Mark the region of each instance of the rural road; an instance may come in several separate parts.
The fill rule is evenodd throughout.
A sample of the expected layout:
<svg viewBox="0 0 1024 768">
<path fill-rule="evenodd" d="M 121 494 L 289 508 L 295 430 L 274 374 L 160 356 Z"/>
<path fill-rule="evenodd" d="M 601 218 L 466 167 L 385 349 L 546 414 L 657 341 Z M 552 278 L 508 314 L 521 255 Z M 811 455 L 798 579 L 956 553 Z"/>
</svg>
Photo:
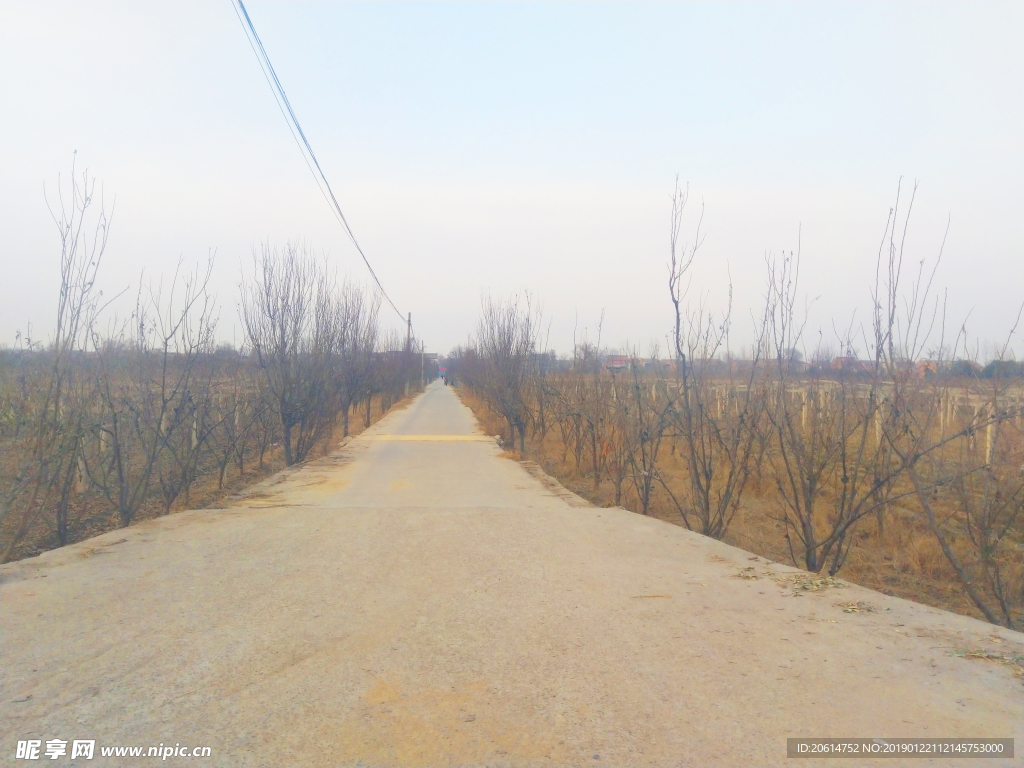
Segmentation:
<svg viewBox="0 0 1024 768">
<path fill-rule="evenodd" d="M 857 587 L 793 590 L 801 573 L 662 522 L 620 510 L 591 508 L 547 479 L 504 457 L 449 388 L 435 382 L 408 407 L 394 412 L 333 455 L 272 478 L 226 509 L 182 512 L 2 567 L 0 591 L 0 765 L 65 765 L 69 759 L 14 760 L 18 739 L 96 739 L 96 758 L 76 765 L 147 765 L 159 759 L 100 758 L 99 745 L 209 745 L 212 758 L 168 759 L 165 764 L 256 766 L 373 765 L 810 765 L 826 761 L 786 760 L 786 737 L 1015 737 L 1017 759 L 980 761 L 985 766 L 1022 763 L 1024 712 L 1021 682 L 1007 665 L 956 654 L 978 649 L 1024 654 L 1024 635 Z M 945 759 L 913 765 L 977 763 Z"/>
</svg>

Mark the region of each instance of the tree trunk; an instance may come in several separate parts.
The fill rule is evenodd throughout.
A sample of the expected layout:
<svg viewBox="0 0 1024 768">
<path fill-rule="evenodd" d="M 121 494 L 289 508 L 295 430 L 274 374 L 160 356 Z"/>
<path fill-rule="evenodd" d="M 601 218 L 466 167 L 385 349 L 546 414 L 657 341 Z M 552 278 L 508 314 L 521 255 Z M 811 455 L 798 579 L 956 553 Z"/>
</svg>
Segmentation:
<svg viewBox="0 0 1024 768">
<path fill-rule="evenodd" d="M 291 440 L 291 424 L 285 423 L 283 426 L 283 438 L 286 466 L 292 466 L 294 462 L 293 463 Z"/>
<path fill-rule="evenodd" d="M 914 466 L 910 466 L 909 474 L 915 489 L 915 493 L 925 512 L 930 529 L 936 537 L 945 556 L 956 572 L 965 590 L 972 601 L 992 624 L 1008 626 L 1009 622 L 1005 624 L 999 620 L 991 609 L 985 602 L 975 587 L 973 581 L 953 549 L 941 529 L 931 504 L 927 498 L 926 492 Z"/>
</svg>

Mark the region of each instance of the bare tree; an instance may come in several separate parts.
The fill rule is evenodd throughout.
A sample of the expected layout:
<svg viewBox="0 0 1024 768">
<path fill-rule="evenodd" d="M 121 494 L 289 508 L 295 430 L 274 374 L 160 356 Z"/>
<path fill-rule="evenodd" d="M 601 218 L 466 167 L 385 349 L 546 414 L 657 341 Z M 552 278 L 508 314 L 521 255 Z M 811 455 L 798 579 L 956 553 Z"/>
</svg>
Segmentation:
<svg viewBox="0 0 1024 768">
<path fill-rule="evenodd" d="M 788 351 L 800 345 L 804 324 L 797 312 L 800 255 L 769 261 L 769 312 L 772 355 L 770 418 L 776 440 L 772 459 L 783 510 L 781 517 L 792 556 L 797 559 L 791 535 L 798 540 L 807 569 L 817 572 L 827 564 L 832 575 L 842 566 L 852 544 L 851 529 L 867 514 L 879 514 L 892 502 L 916 492 L 898 486 L 898 481 L 924 458 L 963 436 L 963 430 L 932 439 L 938 412 L 915 365 L 936 329 L 941 332 L 939 301 L 932 294 L 932 283 L 942 253 L 927 272 L 923 261 L 916 276 L 904 286 L 904 254 L 914 194 L 903 212 L 898 190 L 896 203 L 890 211 L 878 257 L 873 302 L 871 335 L 860 340 L 873 357 L 865 362 L 845 358 L 830 379 L 818 372 L 802 382 L 794 373 L 794 365 Z M 837 338 L 840 347 L 847 351 L 858 347 L 852 326 Z"/>
<path fill-rule="evenodd" d="M 474 371 L 463 371 L 463 376 L 472 387 L 481 394 L 488 406 L 505 420 L 508 426 L 510 445 L 518 439 L 520 451 L 525 453 L 525 435 L 532 414 L 527 399 L 541 322 L 539 313 L 531 306 L 531 298 L 527 295 L 521 298 L 517 296 L 502 304 L 488 297 L 483 300 L 481 317 L 476 336 L 479 366 Z"/>
<path fill-rule="evenodd" d="M 900 409 L 892 448 L 907 463 L 912 487 L 928 525 L 970 600 L 989 621 L 1015 630 L 1024 626 L 1024 577 L 1021 566 L 1024 511 L 1024 388 L 1020 382 L 996 377 L 985 379 L 976 377 L 956 395 L 948 385 L 940 389 L 912 387 L 912 382 L 898 381 Z M 1021 316 L 1020 312 L 997 359 L 1005 359 Z"/>
<path fill-rule="evenodd" d="M 769 455 L 782 508 L 779 517 L 792 558 L 814 573 L 828 565 L 829 574 L 835 574 L 843 564 L 853 540 L 849 529 L 864 516 L 884 505 L 903 466 L 883 466 L 888 444 L 876 428 L 886 418 L 882 345 L 876 345 L 876 358 L 832 379 L 814 370 L 802 377 L 790 351 L 800 345 L 805 324 L 798 311 L 799 254 L 769 260 L 769 337 L 772 359 L 767 368 L 770 403 L 767 412 L 774 437 L 774 449 Z M 849 333 L 839 341 L 847 347 L 851 344 Z"/>
<path fill-rule="evenodd" d="M 83 464 L 91 482 L 118 513 L 122 528 L 129 525 L 149 493 L 153 474 L 167 449 L 169 440 L 190 423 L 191 409 L 187 400 L 199 358 L 211 349 L 216 322 L 213 301 L 207 290 L 213 262 L 211 257 L 204 271 L 198 268 L 191 274 L 181 274 L 180 262 L 165 296 L 162 282 L 140 290 L 131 322 L 104 340 L 94 328 L 92 342 L 97 358 L 93 382 L 99 404 L 90 427 L 91 449 L 83 452 Z"/>
<path fill-rule="evenodd" d="M 16 444 L 8 447 L 14 471 L 0 473 L 0 522 L 13 510 L 17 516 L 10 538 L 2 546 L 2 560 L 6 562 L 28 529 L 56 495 L 55 529 L 60 544 L 68 542 L 68 511 L 72 484 L 78 469 L 78 458 L 83 436 L 83 410 L 86 392 L 82 387 L 80 357 L 86 345 L 87 331 L 102 294 L 95 289 L 96 278 L 106 247 L 113 211 L 107 214 L 100 189 L 99 208 L 94 217 L 91 209 L 96 201 L 96 182 L 85 170 L 79 178 L 73 162 L 67 191 L 58 178 L 57 203 L 47 203 L 61 242 L 60 272 L 61 280 L 54 333 L 45 354 L 44 369 L 22 401 L 24 407 L 18 417 L 24 425 L 16 436 Z M 30 337 L 25 346 L 30 354 L 35 346 Z"/>
<path fill-rule="evenodd" d="M 260 394 L 258 381 L 248 376 L 248 359 L 238 356 L 227 375 L 226 391 L 220 392 L 220 401 L 217 405 L 217 415 L 211 441 L 216 457 L 218 476 L 218 488 L 223 488 L 228 465 L 233 461 L 236 465 L 239 477 L 244 475 L 246 456 L 258 441 L 258 432 L 261 415 L 266 406 Z"/>
<path fill-rule="evenodd" d="M 634 355 L 631 362 L 628 395 L 624 400 L 623 407 L 628 427 L 625 433 L 626 455 L 631 467 L 630 479 L 638 498 L 641 513 L 645 515 L 649 513 L 652 494 L 659 477 L 658 468 L 659 453 L 669 424 L 674 406 L 663 391 L 659 399 L 657 384 L 649 388 L 645 384 L 642 375 L 642 365 Z"/>
<path fill-rule="evenodd" d="M 210 452 L 211 438 L 221 427 L 223 421 L 230 419 L 230 415 L 221 413 L 215 408 L 213 392 L 215 371 L 213 361 L 205 356 L 194 364 L 190 385 L 181 398 L 173 419 L 180 425 L 168 434 L 164 455 L 158 463 L 158 479 L 164 502 L 164 513 L 169 512 L 172 505 L 180 496 L 186 507 L 190 504 L 192 485 L 202 470 L 201 464 L 203 457 Z"/>
<path fill-rule="evenodd" d="M 249 345 L 263 373 L 276 415 L 280 419 L 286 465 L 303 460 L 316 443 L 329 433 L 338 414 L 337 391 L 331 373 L 337 338 L 337 319 L 330 280 L 314 260 L 308 246 L 289 243 L 282 251 L 265 244 L 254 254 L 255 278 L 251 283 L 243 282 L 241 312 Z"/>
<path fill-rule="evenodd" d="M 754 468 L 764 454 L 761 425 L 765 403 L 764 384 L 759 379 L 766 325 L 763 318 L 755 328 L 755 342 L 748 370 L 741 375 L 732 364 L 725 366 L 723 378 L 717 358 L 723 351 L 728 358 L 731 317 L 731 284 L 729 305 L 720 318 L 714 318 L 702 300 L 693 310 L 684 307 L 689 271 L 702 242 L 699 221 L 692 244 L 685 245 L 680 240 L 682 221 L 689 194 L 677 185 L 673 196 L 670 236 L 669 290 L 675 314 L 673 338 L 676 361 L 676 396 L 666 413 L 672 420 L 672 437 L 680 439 L 688 471 L 688 487 L 683 495 L 675 493 L 668 484 L 661 481 L 687 526 L 713 538 L 722 538 L 739 508 L 745 490 Z"/>
<path fill-rule="evenodd" d="M 343 426 L 343 435 L 348 436 L 350 413 L 353 406 L 365 398 L 367 406 L 366 427 L 370 424 L 369 407 L 375 384 L 376 355 L 379 343 L 379 332 L 378 317 L 380 302 L 380 296 L 368 296 L 359 286 L 346 282 L 343 286 L 336 308 L 338 329 L 336 354 Z"/>
</svg>

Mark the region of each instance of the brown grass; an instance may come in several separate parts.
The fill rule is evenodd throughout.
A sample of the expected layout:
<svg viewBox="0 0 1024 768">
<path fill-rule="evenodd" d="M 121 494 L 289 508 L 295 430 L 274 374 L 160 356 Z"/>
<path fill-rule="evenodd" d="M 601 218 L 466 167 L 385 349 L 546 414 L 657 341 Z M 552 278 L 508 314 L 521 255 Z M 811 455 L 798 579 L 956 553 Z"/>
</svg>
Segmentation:
<svg viewBox="0 0 1024 768">
<path fill-rule="evenodd" d="M 198 476 L 190 490 L 190 502 L 186 505 L 183 500 L 184 493 L 171 508 L 171 513 L 188 509 L 205 509 L 218 508 L 228 499 L 246 488 L 283 469 L 285 465 L 282 447 L 273 447 L 266 452 L 263 468 L 259 466 L 256 457 L 251 457 L 247 463 L 249 467 L 243 475 L 233 473 L 234 465 L 229 465 L 222 488 L 217 488 L 218 472 L 216 468 Z M 71 518 L 69 545 L 86 540 L 120 527 L 118 514 L 95 490 L 88 490 L 74 500 Z M 60 546 L 52 521 L 52 515 L 41 514 L 12 553 L 11 561 L 32 557 Z M 155 488 L 151 488 L 150 496 L 135 515 L 132 524 L 164 515 L 163 503 Z M 314 448 L 305 461 L 310 461 L 327 454 L 343 438 L 340 420 L 332 435 Z M 350 417 L 349 434 L 354 437 L 364 431 L 365 404 L 354 406 Z M 371 426 L 392 410 L 405 404 L 409 398 L 398 401 L 386 412 L 382 411 L 379 396 L 371 414 Z M 17 521 L 11 515 L 0 524 L 0 539 L 4 538 Z"/>
<path fill-rule="evenodd" d="M 966 595 L 934 536 L 916 511 L 907 506 L 895 505 L 885 518 L 884 532 L 880 533 L 874 517 L 865 518 L 854 530 L 856 542 L 838 575 L 844 580 L 885 593 L 984 620 L 984 616 Z M 744 501 L 723 541 L 774 561 L 801 567 L 788 553 L 782 524 L 772 519 L 779 509 L 770 483 L 753 480 L 744 497 Z M 566 450 L 557 429 L 551 429 L 542 441 L 536 438 L 527 443 L 527 456 L 520 457 L 517 451 L 507 452 L 509 456 L 533 460 L 571 491 L 602 507 L 614 507 L 614 490 L 611 482 L 605 478 L 596 489 L 587 465 L 577 468 L 571 450 Z M 472 410 L 488 434 L 501 434 L 505 425 L 467 388 L 458 388 L 457 393 Z M 663 491 L 656 488 L 652 499 L 650 516 L 681 526 L 684 522 Z M 680 481 L 685 468 L 666 450 L 664 462 L 659 458 L 659 470 L 671 483 Z M 636 497 L 624 488 L 621 506 L 637 511 Z M 1016 564 L 1016 577 L 1024 565 Z"/>
</svg>

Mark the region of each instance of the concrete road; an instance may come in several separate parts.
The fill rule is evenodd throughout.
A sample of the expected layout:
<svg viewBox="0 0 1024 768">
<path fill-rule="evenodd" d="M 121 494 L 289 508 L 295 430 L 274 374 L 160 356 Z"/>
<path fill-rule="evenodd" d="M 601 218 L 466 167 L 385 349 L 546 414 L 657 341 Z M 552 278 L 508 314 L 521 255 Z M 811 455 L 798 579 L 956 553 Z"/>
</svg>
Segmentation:
<svg viewBox="0 0 1024 768">
<path fill-rule="evenodd" d="M 1024 741 L 1021 682 L 1005 664 L 956 654 L 981 649 L 1002 654 L 1024 653 L 1023 635 L 856 587 L 793 590 L 799 573 L 671 525 L 620 510 L 594 508 L 500 454 L 450 389 L 435 383 L 408 408 L 393 413 L 335 455 L 271 479 L 229 508 L 180 513 L 3 567 L 0 597 L 2 681 L 0 764 L 41 764 L 14 759 L 19 740 L 96 740 L 96 757 L 79 765 L 147 765 L 158 759 L 101 758 L 101 746 L 209 745 L 212 757 L 167 760 L 190 765 L 654 765 L 770 765 L 786 763 L 786 737 L 1015 737 L 1019 757 Z"/>
</svg>

